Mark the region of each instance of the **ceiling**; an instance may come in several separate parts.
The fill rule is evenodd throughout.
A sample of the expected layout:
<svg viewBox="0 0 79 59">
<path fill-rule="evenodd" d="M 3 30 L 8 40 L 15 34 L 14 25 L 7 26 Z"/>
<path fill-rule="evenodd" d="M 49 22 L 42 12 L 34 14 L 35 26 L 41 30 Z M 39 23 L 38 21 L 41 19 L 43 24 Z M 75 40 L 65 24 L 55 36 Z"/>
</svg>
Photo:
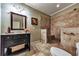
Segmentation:
<svg viewBox="0 0 79 59">
<path fill-rule="evenodd" d="M 59 11 L 71 5 L 72 5 L 72 3 L 24 3 L 29 6 L 42 12 L 46 14 L 51 16 L 51 15 L 55 14 Z M 61 6 L 58 8 L 56 6 L 58 4 Z"/>
</svg>

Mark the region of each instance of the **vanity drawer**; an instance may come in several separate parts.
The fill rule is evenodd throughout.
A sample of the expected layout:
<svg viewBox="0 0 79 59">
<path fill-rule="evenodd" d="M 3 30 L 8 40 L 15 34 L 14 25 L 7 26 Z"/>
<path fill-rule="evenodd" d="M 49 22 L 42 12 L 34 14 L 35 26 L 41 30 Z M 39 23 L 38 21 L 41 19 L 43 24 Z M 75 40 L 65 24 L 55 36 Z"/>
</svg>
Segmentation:
<svg viewBox="0 0 79 59">
<path fill-rule="evenodd" d="M 8 35 L 3 35 L 2 34 L 1 39 L 6 40 L 12 39 L 12 36 Z"/>
</svg>

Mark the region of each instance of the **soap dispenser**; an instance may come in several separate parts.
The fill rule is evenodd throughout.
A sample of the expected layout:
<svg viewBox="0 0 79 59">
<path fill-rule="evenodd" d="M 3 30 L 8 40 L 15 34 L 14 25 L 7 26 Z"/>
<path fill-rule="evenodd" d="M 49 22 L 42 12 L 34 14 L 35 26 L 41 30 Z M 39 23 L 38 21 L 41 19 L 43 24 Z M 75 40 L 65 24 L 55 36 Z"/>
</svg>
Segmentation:
<svg viewBox="0 0 79 59">
<path fill-rule="evenodd" d="M 9 26 L 7 31 L 8 31 L 9 34 L 11 32 L 11 28 Z"/>
</svg>

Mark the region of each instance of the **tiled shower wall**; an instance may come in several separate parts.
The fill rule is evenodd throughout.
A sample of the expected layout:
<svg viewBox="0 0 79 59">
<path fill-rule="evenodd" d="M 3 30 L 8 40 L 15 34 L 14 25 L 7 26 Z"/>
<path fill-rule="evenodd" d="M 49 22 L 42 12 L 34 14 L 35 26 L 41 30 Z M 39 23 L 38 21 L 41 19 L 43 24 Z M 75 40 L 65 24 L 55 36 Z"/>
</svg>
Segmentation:
<svg viewBox="0 0 79 59">
<path fill-rule="evenodd" d="M 60 36 L 61 28 L 66 27 L 66 28 L 79 27 L 79 4 L 75 4 L 75 5 L 63 11 L 56 14 L 51 17 L 51 35 L 55 35 L 56 38 L 60 38 Z"/>
</svg>

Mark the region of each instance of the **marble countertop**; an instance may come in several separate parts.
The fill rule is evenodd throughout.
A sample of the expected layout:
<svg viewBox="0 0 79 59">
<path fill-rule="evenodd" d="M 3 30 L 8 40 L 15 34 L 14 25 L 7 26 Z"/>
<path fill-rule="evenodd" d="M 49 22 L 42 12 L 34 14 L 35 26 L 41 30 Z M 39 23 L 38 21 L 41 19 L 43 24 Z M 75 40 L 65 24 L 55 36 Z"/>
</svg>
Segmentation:
<svg viewBox="0 0 79 59">
<path fill-rule="evenodd" d="M 20 32 L 16 33 L 15 31 L 15 33 L 13 32 L 11 33 L 3 33 L 0 35 L 8 35 L 19 34 L 30 34 L 30 32 Z"/>
</svg>

